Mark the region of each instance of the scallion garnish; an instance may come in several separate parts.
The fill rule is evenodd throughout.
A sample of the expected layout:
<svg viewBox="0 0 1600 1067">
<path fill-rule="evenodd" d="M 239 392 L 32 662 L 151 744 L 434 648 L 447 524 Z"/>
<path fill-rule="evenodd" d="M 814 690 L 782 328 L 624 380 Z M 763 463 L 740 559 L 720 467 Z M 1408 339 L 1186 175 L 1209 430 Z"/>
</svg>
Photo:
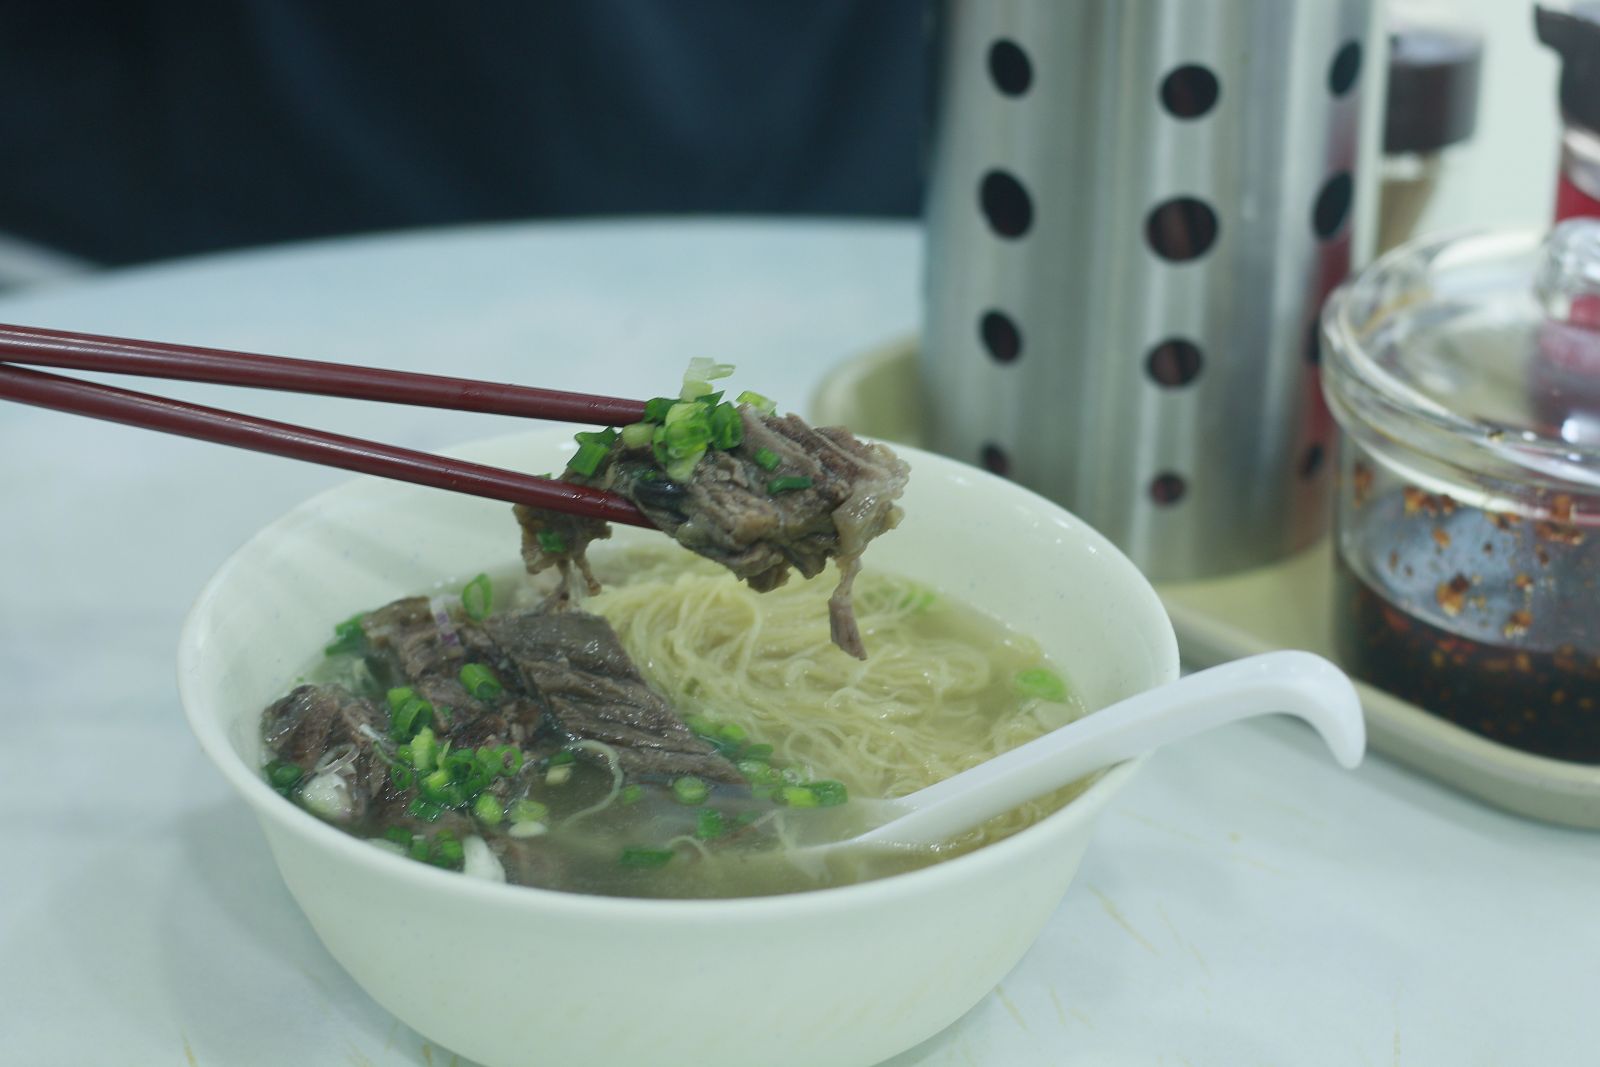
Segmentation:
<svg viewBox="0 0 1600 1067">
<path fill-rule="evenodd" d="M 657 397 L 646 401 L 644 411 L 644 421 L 648 423 L 662 423 L 671 407 L 679 402 L 678 398 L 666 397 Z"/>
<path fill-rule="evenodd" d="M 548 806 L 536 800 L 522 799 L 513 803 L 510 810 L 510 818 L 513 823 L 540 822 L 546 821 L 549 816 Z"/>
<path fill-rule="evenodd" d="M 490 668 L 480 663 L 469 663 L 462 666 L 458 673 L 458 678 L 465 689 L 477 700 L 487 702 L 497 699 L 503 692 L 504 688 L 500 681 Z"/>
<path fill-rule="evenodd" d="M 426 773 L 434 769 L 435 761 L 440 753 L 435 733 L 431 728 L 426 726 L 416 732 L 409 746 L 412 766 L 420 773 Z"/>
<path fill-rule="evenodd" d="M 696 813 L 696 821 L 695 836 L 701 840 L 711 840 L 719 837 L 726 833 L 726 827 L 723 815 L 716 810 L 707 808 Z"/>
<path fill-rule="evenodd" d="M 643 788 L 637 784 L 630 784 L 623 787 L 618 796 L 618 803 L 622 805 L 630 805 L 638 802 L 643 797 Z"/>
<path fill-rule="evenodd" d="M 553 754 L 548 761 L 549 765 L 554 766 L 573 763 L 575 760 L 575 754 L 569 750 L 562 750 Z"/>
<path fill-rule="evenodd" d="M 443 813 L 443 807 L 439 804 L 421 797 L 417 797 L 411 802 L 407 809 L 410 816 L 428 821 L 436 821 Z"/>
<path fill-rule="evenodd" d="M 275 790 L 286 793 L 299 783 L 304 774 L 300 767 L 290 762 L 274 759 L 266 764 L 263 769 L 266 779 Z"/>
<path fill-rule="evenodd" d="M 747 390 L 740 393 L 736 401 L 741 404 L 746 404 L 763 414 L 770 414 L 774 412 L 776 406 L 775 402 L 759 393 Z"/>
<path fill-rule="evenodd" d="M 565 539 L 560 533 L 550 530 L 539 530 L 536 535 L 537 542 L 541 550 L 550 554 L 560 554 L 568 551 L 568 546 Z"/>
<path fill-rule="evenodd" d="M 760 448 L 754 454 L 752 458 L 755 463 L 763 469 L 770 472 L 776 469 L 781 464 L 781 458 L 772 449 Z"/>
<path fill-rule="evenodd" d="M 609 452 L 609 446 L 591 442 L 581 445 L 568 464 L 569 469 L 585 477 L 593 476 Z"/>
<path fill-rule="evenodd" d="M 332 656 L 359 653 L 365 646 L 365 634 L 361 624 L 364 614 L 359 613 L 334 626 L 334 640 L 325 647 L 325 655 Z"/>
<path fill-rule="evenodd" d="M 497 800 L 489 793 L 481 793 L 473 804 L 473 813 L 479 821 L 488 826 L 496 826 L 502 821 L 504 814 Z"/>
<path fill-rule="evenodd" d="M 524 761 L 522 751 L 513 745 L 502 745 L 492 748 L 483 748 L 479 750 L 480 761 L 496 776 L 506 777 L 516 774 L 522 767 Z"/>
<path fill-rule="evenodd" d="M 430 726 L 434 718 L 434 710 L 431 704 L 419 696 L 410 687 L 399 687 L 388 690 L 387 699 L 390 710 L 390 736 L 398 742 L 411 742 L 422 729 Z"/>
<path fill-rule="evenodd" d="M 809 808 L 822 806 L 820 800 L 815 793 L 803 786 L 793 785 L 784 787 L 778 794 L 778 798 L 786 805 L 797 808 Z"/>
<path fill-rule="evenodd" d="M 811 478 L 806 476 L 786 476 L 773 479 L 768 483 L 769 494 L 775 495 L 783 492 L 807 489 L 811 487 L 813 483 Z"/>
<path fill-rule="evenodd" d="M 700 714 L 692 714 L 685 716 L 684 721 L 691 731 L 697 735 L 704 737 L 715 737 L 717 733 L 717 724 L 708 717 Z"/>
<path fill-rule="evenodd" d="M 449 830 L 441 830 L 434 837 L 429 849 L 428 861 L 436 866 L 460 869 L 464 859 L 464 851 L 461 843 Z"/>
<path fill-rule="evenodd" d="M 618 436 L 618 431 L 613 428 L 607 428 L 600 431 L 586 431 L 575 434 L 575 440 L 579 445 L 596 444 L 608 447 L 614 443 Z"/>
<path fill-rule="evenodd" d="M 1019 672 L 1014 679 L 1014 688 L 1022 695 L 1035 698 L 1049 702 L 1064 703 L 1068 701 L 1068 689 L 1063 679 L 1054 672 L 1046 668 L 1035 668 Z"/>
<path fill-rule="evenodd" d="M 419 834 L 412 838 L 408 847 L 409 857 L 420 862 L 426 862 L 429 854 L 429 844 L 426 837 Z"/>
<path fill-rule="evenodd" d="M 709 420 L 711 431 L 711 445 L 722 450 L 735 449 L 743 440 L 743 421 L 736 408 L 732 404 L 720 403 L 711 410 Z"/>
<path fill-rule="evenodd" d="M 385 831 L 383 837 L 404 847 L 409 848 L 414 836 L 412 832 L 402 827 L 395 826 Z"/>
<path fill-rule="evenodd" d="M 411 788 L 415 781 L 416 772 L 410 767 L 399 764 L 395 764 L 389 768 L 390 779 L 397 788 L 403 791 Z"/>
<path fill-rule="evenodd" d="M 709 788 L 704 781 L 697 777 L 691 776 L 685 776 L 674 779 L 671 783 L 671 788 L 675 797 L 680 803 L 692 805 L 702 803 L 709 795 Z"/>
<path fill-rule="evenodd" d="M 482 621 L 489 615 L 492 605 L 492 588 L 490 580 L 486 574 L 481 573 L 466 584 L 461 593 L 462 606 L 468 617 L 476 621 Z"/>
<path fill-rule="evenodd" d="M 746 745 L 742 752 L 743 757 L 752 760 L 769 760 L 773 753 L 773 745 L 764 743 Z"/>
<path fill-rule="evenodd" d="M 804 787 L 815 796 L 820 807 L 830 807 L 844 804 L 849 800 L 846 788 L 842 783 L 834 780 L 820 780 L 807 783 Z"/>
<path fill-rule="evenodd" d="M 624 446 L 630 449 L 636 449 L 648 447 L 652 441 L 655 427 L 649 421 L 645 421 L 625 426 L 621 432 L 621 439 Z"/>
<path fill-rule="evenodd" d="M 674 853 L 670 850 L 639 848 L 623 848 L 618 862 L 623 866 L 637 868 L 658 868 L 664 866 L 672 860 Z"/>
</svg>

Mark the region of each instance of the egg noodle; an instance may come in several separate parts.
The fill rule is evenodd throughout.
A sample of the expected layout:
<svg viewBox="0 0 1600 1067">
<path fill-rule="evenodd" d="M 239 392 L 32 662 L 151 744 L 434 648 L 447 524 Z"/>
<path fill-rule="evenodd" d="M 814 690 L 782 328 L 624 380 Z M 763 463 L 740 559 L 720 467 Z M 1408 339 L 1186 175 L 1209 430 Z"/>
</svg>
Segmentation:
<svg viewBox="0 0 1600 1067">
<path fill-rule="evenodd" d="M 675 549 L 620 552 L 599 568 L 606 588 L 582 606 L 609 619 L 644 677 L 684 715 L 699 714 L 743 727 L 750 739 L 771 742 L 776 762 L 800 768 L 807 777 L 839 779 L 855 797 L 899 797 L 967 769 L 1082 714 L 1077 701 L 1047 702 L 1019 693 L 1012 683 L 1019 672 L 1046 664 L 1038 643 L 921 584 L 868 568 L 856 582 L 856 611 L 870 657 L 861 662 L 840 651 L 829 639 L 828 601 L 833 579 L 796 580 L 768 593 L 756 593 L 716 565 Z M 1012 833 L 1081 790 L 1072 788 L 990 821 L 966 846 Z"/>
</svg>

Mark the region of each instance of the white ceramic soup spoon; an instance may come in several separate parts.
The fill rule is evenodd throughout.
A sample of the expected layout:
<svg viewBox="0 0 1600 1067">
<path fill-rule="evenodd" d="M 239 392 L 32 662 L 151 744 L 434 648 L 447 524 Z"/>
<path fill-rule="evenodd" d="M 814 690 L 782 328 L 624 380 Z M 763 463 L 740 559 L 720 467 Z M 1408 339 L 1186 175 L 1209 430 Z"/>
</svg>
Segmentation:
<svg viewBox="0 0 1600 1067">
<path fill-rule="evenodd" d="M 1342 767 L 1358 766 L 1365 750 L 1365 728 L 1359 699 L 1349 679 L 1329 661 L 1305 651 L 1281 651 L 1257 655 L 1205 670 L 1110 705 L 927 788 L 893 800 L 856 800 L 827 812 L 855 827 L 873 827 L 813 848 L 824 850 L 870 847 L 925 847 L 949 840 L 1018 805 L 1051 792 L 1093 772 L 1233 721 L 1264 714 L 1283 713 L 1301 717 L 1315 728 Z M 818 823 L 841 825 L 826 817 Z"/>
</svg>

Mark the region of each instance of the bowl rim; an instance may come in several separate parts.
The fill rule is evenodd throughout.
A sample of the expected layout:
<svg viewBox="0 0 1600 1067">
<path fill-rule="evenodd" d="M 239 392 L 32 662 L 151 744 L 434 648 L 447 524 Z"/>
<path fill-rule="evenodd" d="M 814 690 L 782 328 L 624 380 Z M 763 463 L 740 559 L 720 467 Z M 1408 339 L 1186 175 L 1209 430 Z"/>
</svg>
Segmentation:
<svg viewBox="0 0 1600 1067">
<path fill-rule="evenodd" d="M 372 476 L 359 476 L 325 489 L 282 513 L 239 545 L 204 583 L 185 616 L 178 642 L 177 683 L 185 719 L 207 757 L 256 814 L 291 835 L 308 839 L 320 848 L 389 878 L 399 878 L 424 889 L 459 893 L 489 905 L 532 908 L 572 917 L 597 916 L 612 922 L 674 916 L 760 917 L 770 913 L 848 910 L 881 899 L 913 895 L 944 882 L 981 877 L 990 868 L 1008 863 L 1011 856 L 1094 816 L 1131 778 L 1147 757 L 1140 757 L 1104 769 L 1081 794 L 1039 821 L 999 841 L 924 867 L 858 883 L 761 896 L 696 898 L 649 898 L 610 896 L 496 882 L 439 869 L 393 854 L 284 802 L 234 748 L 222 716 L 208 712 L 199 689 L 198 662 L 210 613 L 251 551 L 285 525 L 320 509 L 327 501 L 361 487 L 397 483 Z M 1136 607 L 1161 623 L 1152 637 L 1161 684 L 1179 677 L 1179 655 L 1175 631 L 1156 591 L 1140 570 L 1103 535 L 1063 507 L 1018 484 L 953 459 L 900 443 L 886 442 L 915 466 L 944 466 L 959 474 L 994 480 L 1007 492 L 1069 525 L 1098 554 L 1132 578 L 1131 587 L 1144 604 Z M 439 451 L 472 459 L 478 452 L 519 439 L 556 443 L 558 431 L 543 429 L 480 438 Z"/>
</svg>

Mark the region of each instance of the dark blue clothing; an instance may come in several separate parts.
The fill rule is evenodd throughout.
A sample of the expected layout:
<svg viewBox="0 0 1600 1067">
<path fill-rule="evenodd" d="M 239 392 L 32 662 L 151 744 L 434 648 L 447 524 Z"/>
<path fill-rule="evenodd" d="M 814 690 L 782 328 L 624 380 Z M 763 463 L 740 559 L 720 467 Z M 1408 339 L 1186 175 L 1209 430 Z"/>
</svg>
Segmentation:
<svg viewBox="0 0 1600 1067">
<path fill-rule="evenodd" d="M 541 0 L 443 4 L 410 0 L 52 0 L 0 4 L 0 230 L 99 261 L 121 263 L 228 247 L 356 231 L 478 220 L 620 213 L 740 212 L 911 215 L 919 209 L 926 67 L 924 0 Z"/>
</svg>

